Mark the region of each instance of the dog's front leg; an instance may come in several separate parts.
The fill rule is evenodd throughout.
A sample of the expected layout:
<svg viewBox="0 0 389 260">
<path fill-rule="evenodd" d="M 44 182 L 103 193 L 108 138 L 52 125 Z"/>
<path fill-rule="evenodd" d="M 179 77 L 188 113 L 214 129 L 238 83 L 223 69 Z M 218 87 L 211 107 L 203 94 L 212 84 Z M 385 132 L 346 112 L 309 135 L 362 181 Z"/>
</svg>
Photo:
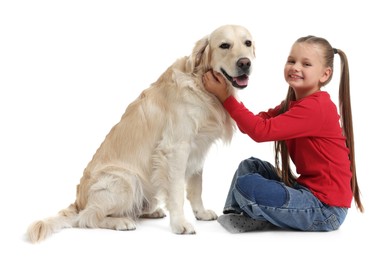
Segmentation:
<svg viewBox="0 0 389 260">
<path fill-rule="evenodd" d="M 217 216 L 215 212 L 211 210 L 206 210 L 204 207 L 202 197 L 202 170 L 198 172 L 190 175 L 187 181 L 187 199 L 190 201 L 193 212 L 197 220 L 205 220 L 207 221 L 217 219 Z"/>
<path fill-rule="evenodd" d="M 185 188 L 185 175 L 188 158 L 189 157 L 190 145 L 187 143 L 183 142 L 173 148 L 170 154 L 167 158 L 169 167 L 169 177 L 167 193 L 166 204 L 168 210 L 170 214 L 170 224 L 173 232 L 177 234 L 194 234 L 195 231 L 192 225 L 186 220 L 184 212 Z"/>
</svg>

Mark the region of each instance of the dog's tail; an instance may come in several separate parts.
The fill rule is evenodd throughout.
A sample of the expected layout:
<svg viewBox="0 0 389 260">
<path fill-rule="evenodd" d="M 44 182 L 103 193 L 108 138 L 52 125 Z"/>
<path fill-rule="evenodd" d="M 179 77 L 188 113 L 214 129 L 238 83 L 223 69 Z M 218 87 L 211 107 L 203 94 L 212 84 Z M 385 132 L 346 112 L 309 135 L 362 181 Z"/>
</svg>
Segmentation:
<svg viewBox="0 0 389 260">
<path fill-rule="evenodd" d="M 29 239 L 32 243 L 40 242 L 52 234 L 64 228 L 78 227 L 78 211 L 73 203 L 69 207 L 59 212 L 56 216 L 47 218 L 42 220 L 36 221 L 29 226 L 27 231 L 27 235 Z"/>
</svg>

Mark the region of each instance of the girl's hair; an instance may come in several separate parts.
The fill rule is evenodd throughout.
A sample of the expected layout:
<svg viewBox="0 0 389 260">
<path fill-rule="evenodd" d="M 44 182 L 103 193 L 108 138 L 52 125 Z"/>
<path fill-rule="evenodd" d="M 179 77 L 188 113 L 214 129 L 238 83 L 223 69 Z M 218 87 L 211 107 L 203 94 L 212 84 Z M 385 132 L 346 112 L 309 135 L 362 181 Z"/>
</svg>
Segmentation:
<svg viewBox="0 0 389 260">
<path fill-rule="evenodd" d="M 365 211 L 361 201 L 356 172 L 354 145 L 354 140 L 352 116 L 350 97 L 350 88 L 348 60 L 345 54 L 342 50 L 333 48 L 326 39 L 313 36 L 306 36 L 298 39 L 295 43 L 301 43 L 303 42 L 316 45 L 321 47 L 325 64 L 323 66 L 330 67 L 332 72 L 333 69 L 334 54 L 339 54 L 341 61 L 341 76 L 339 86 L 339 109 L 342 129 L 346 139 L 346 144 L 349 150 L 350 168 L 352 173 L 351 186 L 356 206 L 361 212 Z M 296 178 L 290 167 L 290 158 L 285 141 L 275 141 L 275 163 L 281 178 L 286 185 L 290 186 L 295 182 Z M 289 87 L 286 99 L 282 103 L 280 113 L 281 114 L 288 110 L 290 102 L 296 100 L 295 94 L 292 88 Z M 333 72 L 326 82 L 322 83 L 322 87 L 331 81 Z M 281 163 L 279 157 L 279 156 L 281 156 Z"/>
</svg>

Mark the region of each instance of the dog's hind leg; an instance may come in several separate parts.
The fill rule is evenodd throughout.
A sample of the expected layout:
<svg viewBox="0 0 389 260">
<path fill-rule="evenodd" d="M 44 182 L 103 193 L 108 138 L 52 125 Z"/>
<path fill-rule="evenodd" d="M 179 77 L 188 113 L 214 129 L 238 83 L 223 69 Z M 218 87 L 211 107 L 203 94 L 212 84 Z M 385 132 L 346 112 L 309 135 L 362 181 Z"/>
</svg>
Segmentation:
<svg viewBox="0 0 389 260">
<path fill-rule="evenodd" d="M 166 215 L 163 209 L 158 207 L 159 203 L 159 200 L 155 198 L 151 198 L 153 199 L 149 199 L 148 204 L 144 209 L 143 207 L 142 213 L 140 217 L 143 218 L 153 218 L 151 219 L 158 218 L 162 218 L 166 217 Z"/>
<path fill-rule="evenodd" d="M 140 208 L 142 207 L 143 201 L 141 186 L 136 176 L 128 174 L 118 174 L 118 168 L 113 171 L 109 172 L 106 170 L 101 172 L 99 175 L 98 181 L 91 186 L 88 192 L 88 201 L 86 206 L 79 214 L 79 227 L 96 228 L 104 228 L 118 230 L 132 230 L 136 229 L 136 220 L 140 213 Z M 125 180 L 123 176 L 127 177 Z"/>
<path fill-rule="evenodd" d="M 144 218 L 162 218 L 166 217 L 166 215 L 163 209 L 159 208 L 158 207 L 155 211 L 148 213 L 144 213 L 139 217 Z"/>
</svg>

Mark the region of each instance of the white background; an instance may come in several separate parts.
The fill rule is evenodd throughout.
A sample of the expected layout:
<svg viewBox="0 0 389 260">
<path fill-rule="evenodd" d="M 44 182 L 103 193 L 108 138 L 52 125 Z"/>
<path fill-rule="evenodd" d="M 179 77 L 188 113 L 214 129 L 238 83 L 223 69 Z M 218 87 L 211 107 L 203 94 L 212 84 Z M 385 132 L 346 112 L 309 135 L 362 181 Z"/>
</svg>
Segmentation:
<svg viewBox="0 0 389 260">
<path fill-rule="evenodd" d="M 387 63 L 389 59 L 387 29 L 389 22 L 383 1 L 299 1 L 213 1 L 209 0 L 185 1 L 81 1 L 0 1 L 0 140 L 1 186 L 0 191 L 1 259 L 129 259 L 174 258 L 191 259 L 208 258 L 224 259 L 249 258 L 328 259 L 380 257 L 388 256 L 387 242 L 383 242 L 388 233 L 386 204 L 388 173 L 385 163 L 387 159 Z M 196 227 L 197 235 L 175 235 L 170 232 L 168 218 L 160 220 L 142 220 L 134 232 L 75 229 L 63 230 L 37 245 L 32 245 L 25 240 L 25 231 L 32 221 L 54 215 L 75 200 L 75 189 L 84 168 L 112 126 L 118 122 L 127 105 L 155 80 L 177 58 L 190 54 L 195 42 L 221 25 L 230 23 L 243 25 L 251 31 L 255 40 L 257 57 L 248 88 L 238 93 L 241 99 L 254 113 L 265 110 L 278 104 L 286 94 L 287 86 L 283 78 L 283 66 L 292 44 L 297 38 L 311 34 L 328 39 L 332 45 L 345 51 L 349 58 L 358 178 L 366 213 L 358 213 L 354 205 L 340 230 L 328 233 L 280 232 L 261 232 L 231 235 L 216 222 L 197 222 L 186 205 L 187 217 Z M 238 131 L 230 145 L 216 144 L 212 149 L 205 164 L 203 198 L 206 206 L 221 214 L 226 194 L 233 174 L 239 162 L 252 155 L 273 162 L 273 143 L 258 144 Z M 339 60 L 337 56 L 333 81 L 326 88 L 337 103 Z"/>
</svg>

